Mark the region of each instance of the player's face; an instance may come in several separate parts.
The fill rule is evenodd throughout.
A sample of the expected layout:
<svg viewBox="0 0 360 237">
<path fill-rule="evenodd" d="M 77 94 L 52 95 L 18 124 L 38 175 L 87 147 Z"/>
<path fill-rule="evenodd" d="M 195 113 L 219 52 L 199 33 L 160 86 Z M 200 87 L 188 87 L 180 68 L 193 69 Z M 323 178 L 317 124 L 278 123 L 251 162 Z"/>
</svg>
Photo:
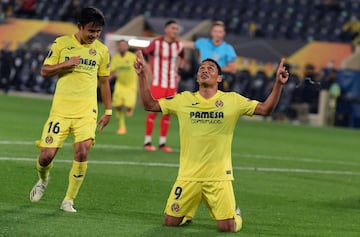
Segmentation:
<svg viewBox="0 0 360 237">
<path fill-rule="evenodd" d="M 179 29 L 179 25 L 177 23 L 173 23 L 165 27 L 165 35 L 173 40 L 177 38 L 178 37 Z"/>
<path fill-rule="evenodd" d="M 97 25 L 92 24 L 94 23 L 89 23 L 84 26 L 78 25 L 79 29 L 80 43 L 83 44 L 90 44 L 94 42 L 100 35 L 103 28 L 104 27 Z"/>
<path fill-rule="evenodd" d="M 211 39 L 212 37 L 213 41 L 218 42 L 224 41 L 223 40 L 225 36 L 225 30 L 223 26 L 219 25 L 216 25 L 212 27 L 210 34 L 211 34 Z"/>
<path fill-rule="evenodd" d="M 209 85 L 207 86 L 213 85 L 217 85 L 222 79 L 221 75 L 218 75 L 218 70 L 215 64 L 216 63 L 214 63 L 210 61 L 204 61 L 206 62 L 202 62 L 198 70 L 197 75 L 197 81 L 199 84 L 200 85 Z"/>
<path fill-rule="evenodd" d="M 123 41 L 121 41 L 120 43 L 119 41 L 118 47 L 119 53 L 124 54 L 127 50 L 128 52 L 128 47 L 129 49 L 127 42 Z"/>
</svg>

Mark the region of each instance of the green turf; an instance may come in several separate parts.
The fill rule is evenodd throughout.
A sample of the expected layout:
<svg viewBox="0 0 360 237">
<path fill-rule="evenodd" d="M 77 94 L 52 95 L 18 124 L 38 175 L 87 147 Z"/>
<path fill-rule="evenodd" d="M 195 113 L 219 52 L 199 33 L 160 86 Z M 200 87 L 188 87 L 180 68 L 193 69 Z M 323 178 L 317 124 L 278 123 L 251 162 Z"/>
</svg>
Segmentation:
<svg viewBox="0 0 360 237">
<path fill-rule="evenodd" d="M 146 113 L 138 107 L 132 118 L 127 119 L 128 134 L 123 137 L 116 134 L 117 122 L 114 116 L 111 122 L 102 134 L 97 134 L 97 143 L 90 153 L 88 174 L 75 202 L 78 213 L 64 213 L 58 209 L 65 193 L 72 155 L 71 136 L 67 141 L 63 149 L 57 154 L 50 184 L 42 200 L 38 203 L 30 203 L 29 192 L 36 181 L 35 161 L 38 151 L 34 145 L 34 141 L 39 138 L 43 124 L 47 118 L 51 100 L 0 95 L 0 236 L 115 236 L 128 237 L 137 236 L 162 237 L 204 236 L 208 237 L 229 235 L 217 232 L 215 221 L 211 220 L 205 207 L 201 206 L 192 224 L 186 227 L 170 228 L 163 226 L 163 210 L 168 194 L 177 174 L 179 141 L 177 119 L 173 117 L 167 144 L 177 149 L 174 153 L 154 152 L 146 152 L 142 150 L 145 117 Z M 231 235 L 256 236 L 360 236 L 360 131 L 342 128 L 322 128 L 276 123 L 265 121 L 251 121 L 240 119 L 233 138 L 234 190 L 244 218 L 243 230 L 239 233 Z M 155 144 L 158 139 L 158 123 L 154 133 Z"/>
</svg>

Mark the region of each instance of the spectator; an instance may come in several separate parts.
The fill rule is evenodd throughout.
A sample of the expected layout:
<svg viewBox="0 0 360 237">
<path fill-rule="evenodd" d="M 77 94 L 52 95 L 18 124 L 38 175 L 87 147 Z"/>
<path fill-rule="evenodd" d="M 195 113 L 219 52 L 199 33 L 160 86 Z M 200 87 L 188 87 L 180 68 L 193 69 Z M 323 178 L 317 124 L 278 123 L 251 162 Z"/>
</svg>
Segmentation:
<svg viewBox="0 0 360 237">
<path fill-rule="evenodd" d="M 24 47 L 18 47 L 18 48 L 14 53 L 14 58 L 13 63 L 15 74 L 14 72 L 13 82 L 13 86 L 15 86 L 15 90 L 20 91 L 22 90 L 22 85 L 23 81 L 22 76 L 22 72 L 24 67 L 25 61 L 25 57 L 26 51 Z"/>
<path fill-rule="evenodd" d="M 341 8 L 337 0 L 322 0 L 321 3 L 320 3 L 314 6 L 319 10 L 325 12 L 325 13 L 331 11 L 340 11 L 341 9 Z"/>
<path fill-rule="evenodd" d="M 14 0 L 1 0 L 0 11 L 0 21 L 12 16 L 14 10 L 14 6 L 15 4 Z"/>
<path fill-rule="evenodd" d="M 10 88 L 11 82 L 11 77 L 10 79 L 13 63 L 13 54 L 11 50 L 10 51 L 11 42 L 9 41 L 3 41 L 3 47 L 1 51 L 0 52 L 0 62 L 1 66 L 0 73 L 0 82 L 6 95 L 7 94 Z"/>
<path fill-rule="evenodd" d="M 336 110 L 337 100 L 341 94 L 341 88 L 339 84 L 337 82 L 337 74 L 335 70 L 333 71 L 332 72 L 330 78 L 329 76 L 330 81 L 330 85 L 329 89 L 330 97 L 329 106 L 330 110 L 329 117 L 329 123 L 330 125 L 334 125 L 335 121 L 335 116 Z"/>
<path fill-rule="evenodd" d="M 308 104 L 309 106 L 309 112 L 312 113 L 317 113 L 318 111 L 319 96 L 320 88 L 311 83 L 311 81 L 318 82 L 319 82 L 322 76 L 322 74 L 315 71 L 315 67 L 311 64 L 307 64 L 306 66 L 305 64 L 305 69 L 304 78 L 306 79 L 303 84 L 304 88 L 303 89 L 303 94 L 302 101 Z"/>
<path fill-rule="evenodd" d="M 30 18 L 35 16 L 36 14 L 36 7 L 37 1 L 35 0 L 22 0 L 18 9 L 16 12 L 18 16 L 23 17 L 28 17 Z"/>
<path fill-rule="evenodd" d="M 293 93 L 291 103 L 290 109 L 296 114 L 296 118 L 298 119 L 300 123 L 306 124 L 309 122 L 308 113 L 317 113 L 318 111 L 319 96 L 320 88 L 319 84 L 322 77 L 322 73 L 316 72 L 314 65 L 310 64 L 305 65 L 304 77 L 298 83 Z"/>
<path fill-rule="evenodd" d="M 62 14 L 61 19 L 63 21 L 69 21 L 75 23 L 76 23 L 77 19 L 77 17 L 82 9 L 81 2 L 80 0 L 71 0 L 66 6 Z"/>
<path fill-rule="evenodd" d="M 340 36 L 341 39 L 346 42 L 350 42 L 352 41 L 359 35 L 360 31 L 360 21 L 355 13 L 353 13 L 350 18 L 350 20 L 345 23 L 342 28 L 342 32 Z"/>
</svg>

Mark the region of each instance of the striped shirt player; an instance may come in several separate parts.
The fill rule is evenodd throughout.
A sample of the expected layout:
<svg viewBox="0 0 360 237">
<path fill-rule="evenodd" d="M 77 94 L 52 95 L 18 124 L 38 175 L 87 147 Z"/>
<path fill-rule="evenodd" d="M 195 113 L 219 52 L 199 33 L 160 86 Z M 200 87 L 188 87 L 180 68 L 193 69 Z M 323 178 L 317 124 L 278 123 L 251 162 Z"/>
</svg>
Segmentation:
<svg viewBox="0 0 360 237">
<path fill-rule="evenodd" d="M 176 21 L 170 20 L 165 25 L 165 35 L 152 40 L 147 48 L 143 49 L 143 53 L 149 56 L 149 59 L 152 72 L 151 87 L 151 94 L 156 99 L 165 98 L 174 96 L 177 92 L 179 78 L 178 71 L 178 66 L 182 67 L 184 63 L 184 51 L 182 43 L 177 40 L 178 36 L 179 26 Z M 155 151 L 156 149 L 151 142 L 151 138 L 155 120 L 156 120 L 156 113 L 149 112 L 146 121 L 146 125 L 144 145 L 144 149 L 150 151 Z M 159 149 L 168 152 L 172 152 L 171 148 L 165 145 L 170 122 L 170 115 L 162 115 L 160 123 L 160 130 Z"/>
</svg>

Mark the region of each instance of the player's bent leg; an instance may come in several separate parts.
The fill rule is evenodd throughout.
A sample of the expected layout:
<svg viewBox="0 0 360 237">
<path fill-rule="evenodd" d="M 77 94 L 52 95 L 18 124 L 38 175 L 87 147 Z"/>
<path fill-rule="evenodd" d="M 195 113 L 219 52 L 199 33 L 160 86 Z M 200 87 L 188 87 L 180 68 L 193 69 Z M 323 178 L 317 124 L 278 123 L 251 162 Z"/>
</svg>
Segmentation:
<svg viewBox="0 0 360 237">
<path fill-rule="evenodd" d="M 242 219 L 240 215 L 235 215 L 233 219 L 219 220 L 217 221 L 218 229 L 221 232 L 237 232 L 241 230 L 242 226 Z"/>
<path fill-rule="evenodd" d="M 44 167 L 49 165 L 51 163 L 55 156 L 58 150 L 58 148 L 41 148 L 40 154 L 38 159 L 38 163 L 42 166 Z"/>
<path fill-rule="evenodd" d="M 184 217 L 176 217 L 170 216 L 166 214 L 165 213 L 164 224 L 166 226 L 180 226 L 182 224 Z"/>
<path fill-rule="evenodd" d="M 243 221 L 240 213 L 240 209 L 237 208 L 237 215 L 234 216 L 235 224 L 235 232 L 236 232 L 240 231 L 242 227 L 242 223 Z"/>
<path fill-rule="evenodd" d="M 218 220 L 217 223 L 218 230 L 221 232 L 235 232 L 236 228 L 236 224 L 234 219 L 228 219 L 226 220 Z"/>
<path fill-rule="evenodd" d="M 38 202 L 42 197 L 48 185 L 50 177 L 49 176 L 51 168 L 52 170 L 53 165 L 52 161 L 57 151 L 57 148 L 42 148 L 39 157 L 37 161 L 36 167 L 39 179 L 30 192 L 30 196 L 29 197 L 31 202 Z"/>
</svg>

